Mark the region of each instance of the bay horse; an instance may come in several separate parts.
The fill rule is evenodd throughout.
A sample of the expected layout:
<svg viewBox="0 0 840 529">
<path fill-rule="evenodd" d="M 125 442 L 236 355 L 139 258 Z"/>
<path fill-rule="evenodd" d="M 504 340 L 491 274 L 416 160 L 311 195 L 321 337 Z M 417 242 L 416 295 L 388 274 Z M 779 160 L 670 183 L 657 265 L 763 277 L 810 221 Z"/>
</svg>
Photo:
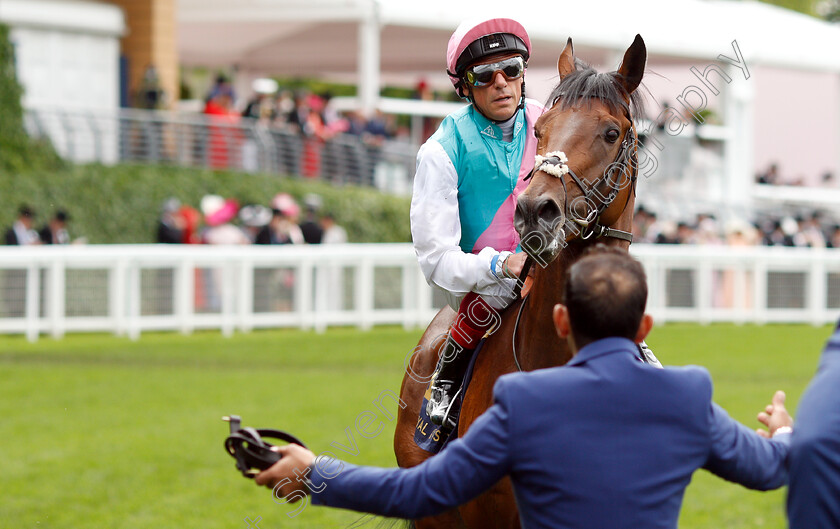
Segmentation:
<svg viewBox="0 0 840 529">
<path fill-rule="evenodd" d="M 551 107 L 535 122 L 535 134 L 538 140 L 536 165 L 527 189 L 518 197 L 514 223 L 521 237 L 521 246 L 538 266 L 532 268 L 530 294 L 514 302 L 503 314 L 499 325 L 486 340 L 475 362 L 472 379 L 464 395 L 458 435 L 463 436 L 477 417 L 492 405 L 492 389 L 499 376 L 519 370 L 532 370 L 565 364 L 572 357 L 567 343 L 556 336 L 551 312 L 562 296 L 566 269 L 595 241 L 628 249 L 630 243 L 637 171 L 637 138 L 633 117 L 640 109 L 641 97 L 636 91 L 642 79 L 646 61 L 646 46 L 638 34 L 615 72 L 599 73 L 575 57 L 571 38 L 558 59 L 559 83 L 550 96 Z M 436 366 L 440 346 L 456 313 L 447 306 L 435 316 L 411 356 L 407 358 L 400 399 L 407 405 L 399 410 L 394 442 L 397 463 L 402 467 L 415 466 L 433 455 L 414 444 L 414 433 L 428 380 Z M 417 529 L 469 528 L 484 529 L 520 527 L 510 479 L 506 478 L 466 505 L 443 514 L 412 522 Z"/>
</svg>

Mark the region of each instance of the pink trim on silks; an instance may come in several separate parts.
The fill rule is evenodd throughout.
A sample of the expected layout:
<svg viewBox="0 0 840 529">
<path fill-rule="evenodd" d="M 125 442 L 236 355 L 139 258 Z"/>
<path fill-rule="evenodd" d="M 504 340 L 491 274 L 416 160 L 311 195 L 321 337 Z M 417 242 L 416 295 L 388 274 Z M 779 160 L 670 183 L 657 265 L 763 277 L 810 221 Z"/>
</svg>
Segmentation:
<svg viewBox="0 0 840 529">
<path fill-rule="evenodd" d="M 527 187 L 529 182 L 524 180 L 533 168 L 536 152 L 537 141 L 533 134 L 526 130 L 525 145 L 518 180 L 513 192 L 505 200 L 497 211 L 492 221 L 488 227 L 479 237 L 473 247 L 473 253 L 477 253 L 487 246 L 499 251 L 515 251 L 521 239 L 513 226 L 513 221 L 517 198 Z M 526 122 L 532 126 L 540 116 L 544 109 L 538 105 L 526 104 Z"/>
</svg>

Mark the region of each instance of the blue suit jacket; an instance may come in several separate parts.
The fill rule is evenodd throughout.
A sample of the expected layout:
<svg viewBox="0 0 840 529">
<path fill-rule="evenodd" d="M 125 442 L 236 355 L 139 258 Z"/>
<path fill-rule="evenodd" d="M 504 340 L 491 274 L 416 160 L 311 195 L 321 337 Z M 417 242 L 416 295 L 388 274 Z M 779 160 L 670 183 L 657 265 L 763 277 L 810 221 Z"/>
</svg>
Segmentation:
<svg viewBox="0 0 840 529">
<path fill-rule="evenodd" d="M 840 528 L 840 324 L 823 352 L 817 374 L 802 397 L 796 417 L 796 425 L 791 441 L 790 466 L 790 482 L 788 498 L 788 514 L 791 529 Z"/>
<path fill-rule="evenodd" d="M 566 366 L 503 376 L 495 386 L 495 404 L 473 424 L 466 435 L 418 467 L 407 469 L 378 469 L 319 459 L 314 466 L 312 490 L 324 490 L 312 496 L 315 503 L 414 519 L 437 513 L 470 500 L 508 474 L 512 478 L 523 528 L 676 528 L 683 493 L 694 471 L 704 467 L 724 478 L 757 489 L 777 488 L 786 483 L 785 459 L 788 451 L 788 433 L 767 441 L 735 421 L 711 401 L 712 384 L 706 369 L 695 367 L 657 369 L 635 360 L 636 345 L 627 339 L 607 338 L 584 347 Z"/>
</svg>

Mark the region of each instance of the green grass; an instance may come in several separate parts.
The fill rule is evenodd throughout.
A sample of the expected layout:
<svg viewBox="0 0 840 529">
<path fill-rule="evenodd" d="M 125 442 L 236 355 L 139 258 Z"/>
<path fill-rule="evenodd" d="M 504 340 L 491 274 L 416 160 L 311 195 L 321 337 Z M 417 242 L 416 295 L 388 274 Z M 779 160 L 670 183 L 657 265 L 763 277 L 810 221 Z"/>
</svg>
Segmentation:
<svg viewBox="0 0 840 529">
<path fill-rule="evenodd" d="M 345 527 L 360 517 L 353 513 L 309 506 L 299 517 L 289 518 L 290 506 L 274 504 L 268 491 L 239 476 L 221 446 L 228 427 L 219 417 L 233 412 L 243 416 L 246 425 L 287 429 L 305 439 L 316 453 L 328 448 L 331 441 L 347 445 L 345 431 L 363 411 L 378 412 L 372 403 L 383 390 L 399 390 L 404 355 L 412 349 L 420 333 L 381 327 L 370 332 L 339 328 L 321 335 L 295 331 L 265 331 L 225 338 L 216 333 L 143 335 L 138 342 L 106 335 L 72 335 L 58 341 L 46 338 L 32 345 L 20 337 L 0 336 L 0 526 L 51 528 L 245 528 L 244 518 L 261 517 L 260 528 Z M 789 407 L 793 409 L 811 376 L 830 328 L 799 326 L 666 325 L 655 329 L 648 342 L 665 365 L 700 364 L 708 367 L 715 381 L 715 399 L 737 419 L 756 427 L 755 416 L 777 388 L 787 390 Z M 686 495 L 680 526 L 690 528 L 784 528 L 784 492 L 754 493 L 699 471 Z M 386 428 L 373 440 L 355 436 L 359 455 L 341 454 L 353 463 L 394 466 L 391 441 L 394 423 L 378 413 Z"/>
</svg>

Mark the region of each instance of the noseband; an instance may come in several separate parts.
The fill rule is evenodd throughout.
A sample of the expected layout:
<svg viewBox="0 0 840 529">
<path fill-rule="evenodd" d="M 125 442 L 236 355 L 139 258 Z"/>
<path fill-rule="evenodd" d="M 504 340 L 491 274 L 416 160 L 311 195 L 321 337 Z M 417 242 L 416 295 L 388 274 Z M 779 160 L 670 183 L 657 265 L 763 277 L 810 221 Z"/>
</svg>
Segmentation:
<svg viewBox="0 0 840 529">
<path fill-rule="evenodd" d="M 583 228 L 580 237 L 584 240 L 603 237 L 610 237 L 632 242 L 632 233 L 607 227 L 600 224 L 600 217 L 611 205 L 622 189 L 619 180 L 613 177 L 623 174 L 629 169 L 630 185 L 634 187 L 637 179 L 637 163 L 635 153 L 632 148 L 638 139 L 632 124 L 625 134 L 615 159 L 606 169 L 600 179 L 590 186 L 575 173 L 567 164 L 567 156 L 561 151 L 553 151 L 544 156 L 536 155 L 534 170 L 524 179 L 530 179 L 536 171 L 541 171 L 559 178 L 564 188 L 564 214 Z M 564 176 L 569 174 L 573 181 L 582 191 L 584 201 L 589 205 L 596 205 L 590 209 L 585 220 L 569 214 L 568 193 Z M 600 189 L 607 182 L 609 191 L 605 196 Z M 624 207 L 629 203 L 630 194 Z"/>
</svg>

